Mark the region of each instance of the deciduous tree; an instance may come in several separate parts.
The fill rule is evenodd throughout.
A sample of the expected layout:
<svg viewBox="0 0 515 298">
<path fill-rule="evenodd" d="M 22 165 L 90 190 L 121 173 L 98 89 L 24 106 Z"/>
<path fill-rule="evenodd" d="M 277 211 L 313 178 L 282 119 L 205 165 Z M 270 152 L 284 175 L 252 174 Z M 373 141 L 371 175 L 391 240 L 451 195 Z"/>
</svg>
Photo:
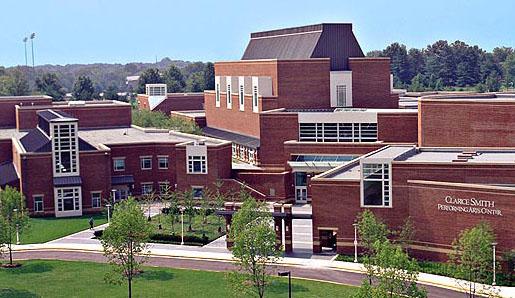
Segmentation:
<svg viewBox="0 0 515 298">
<path fill-rule="evenodd" d="M 148 84 L 159 84 L 164 83 L 164 79 L 163 78 L 160 74 L 158 69 L 156 68 L 149 68 L 142 72 L 139 78 L 138 83 L 137 92 L 141 94 L 143 94 L 146 92 L 145 88 L 147 83 Z"/>
<path fill-rule="evenodd" d="M 141 265 L 147 260 L 146 256 L 148 252 L 146 242 L 148 241 L 152 228 L 146 219 L 139 205 L 132 197 L 117 204 L 110 224 L 103 233 L 101 240 L 105 255 L 113 270 L 106 274 L 106 282 L 119 284 L 125 281 L 128 283 L 128 298 L 132 297 L 132 283 L 133 279 L 139 272 Z"/>
<path fill-rule="evenodd" d="M 22 235 L 24 230 L 28 227 L 28 212 L 25 207 L 25 199 L 22 193 L 16 189 L 9 186 L 6 186 L 4 190 L 0 190 L 0 251 L 3 246 L 7 246 L 9 254 L 9 266 L 13 266 L 12 245 L 15 244 L 16 238 L 16 233 Z"/>
<path fill-rule="evenodd" d="M 60 82 L 59 79 L 55 73 L 45 73 L 40 77 L 36 79 L 36 88 L 42 93 L 51 97 L 56 101 L 61 101 L 66 93 L 66 91 Z"/>
<path fill-rule="evenodd" d="M 92 100 L 94 95 L 95 91 L 92 80 L 87 76 L 79 76 L 76 80 L 74 84 L 73 91 L 72 93 L 74 98 L 77 100 Z"/>
</svg>

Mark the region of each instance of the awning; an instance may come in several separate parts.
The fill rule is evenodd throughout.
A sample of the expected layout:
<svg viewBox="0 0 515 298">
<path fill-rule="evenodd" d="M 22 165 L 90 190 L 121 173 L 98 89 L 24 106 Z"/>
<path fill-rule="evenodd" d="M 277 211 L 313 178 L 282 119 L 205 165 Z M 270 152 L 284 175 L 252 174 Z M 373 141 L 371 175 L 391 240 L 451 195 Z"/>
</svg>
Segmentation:
<svg viewBox="0 0 515 298">
<path fill-rule="evenodd" d="M 74 186 L 78 186 L 82 185 L 82 180 L 80 176 L 72 176 L 70 177 L 55 177 L 53 178 L 53 182 L 55 187 L 63 187 Z"/>
<path fill-rule="evenodd" d="M 258 149 L 260 146 L 260 140 L 257 138 L 248 136 L 227 131 L 210 127 L 204 127 L 203 130 L 204 135 L 225 140 L 254 149 Z"/>
<path fill-rule="evenodd" d="M 134 177 L 131 175 L 122 175 L 120 176 L 112 176 L 111 179 L 111 184 L 114 185 L 127 185 L 134 184 Z"/>
</svg>

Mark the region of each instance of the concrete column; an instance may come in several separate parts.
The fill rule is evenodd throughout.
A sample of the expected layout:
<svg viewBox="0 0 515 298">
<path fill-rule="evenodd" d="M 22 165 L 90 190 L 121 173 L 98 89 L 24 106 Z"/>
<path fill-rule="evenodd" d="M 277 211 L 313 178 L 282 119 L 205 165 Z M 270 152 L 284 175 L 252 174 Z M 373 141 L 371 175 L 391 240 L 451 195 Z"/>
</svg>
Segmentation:
<svg viewBox="0 0 515 298">
<path fill-rule="evenodd" d="M 288 254 L 293 252 L 292 237 L 293 232 L 292 229 L 292 204 L 284 204 L 283 207 L 284 213 L 286 213 L 286 216 L 284 220 L 285 222 L 285 252 Z"/>
<path fill-rule="evenodd" d="M 282 245 L 282 223 L 283 219 L 279 217 L 274 217 L 274 228 L 276 236 L 276 249 L 280 249 Z M 278 212 L 278 213 L 282 212 L 282 204 L 278 203 L 276 203 L 272 206 L 274 207 L 274 212 Z"/>
</svg>

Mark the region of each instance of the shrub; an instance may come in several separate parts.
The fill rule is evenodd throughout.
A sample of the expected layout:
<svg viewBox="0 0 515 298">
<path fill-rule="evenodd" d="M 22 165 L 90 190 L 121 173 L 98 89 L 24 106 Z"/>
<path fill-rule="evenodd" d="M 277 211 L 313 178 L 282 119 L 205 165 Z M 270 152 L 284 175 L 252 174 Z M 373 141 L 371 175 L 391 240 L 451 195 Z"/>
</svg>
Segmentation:
<svg viewBox="0 0 515 298">
<path fill-rule="evenodd" d="M 181 243 L 181 235 L 169 234 L 151 234 L 150 238 L 152 242 L 165 243 Z M 184 237 L 184 241 L 186 244 L 199 245 L 204 245 L 208 243 L 209 243 L 209 238 L 206 236 L 200 237 L 192 235 L 185 235 Z"/>
<path fill-rule="evenodd" d="M 95 230 L 94 233 L 94 237 L 97 238 L 101 238 L 103 234 L 104 230 Z"/>
</svg>

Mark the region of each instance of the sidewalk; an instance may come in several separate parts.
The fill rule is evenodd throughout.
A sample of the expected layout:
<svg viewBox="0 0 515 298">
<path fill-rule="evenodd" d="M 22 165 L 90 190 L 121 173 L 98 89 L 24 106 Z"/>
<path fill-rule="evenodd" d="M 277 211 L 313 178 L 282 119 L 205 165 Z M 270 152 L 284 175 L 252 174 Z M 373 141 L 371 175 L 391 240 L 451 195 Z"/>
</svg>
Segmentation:
<svg viewBox="0 0 515 298">
<path fill-rule="evenodd" d="M 234 262 L 232 254 L 224 248 L 214 247 L 207 247 L 187 246 L 163 244 L 149 244 L 149 248 L 150 256 L 157 257 L 182 258 L 211 261 Z M 313 269 L 321 268 L 356 273 L 364 273 L 365 269 L 363 265 L 359 263 L 344 262 L 331 260 L 297 258 L 291 257 L 285 257 L 278 260 L 277 264 L 284 266 L 291 266 L 308 268 Z M 62 250 L 63 251 L 77 251 L 95 253 L 102 253 L 103 249 L 98 240 L 93 240 L 98 243 L 73 243 L 64 241 L 53 241 L 48 243 L 40 244 L 18 245 L 14 246 L 14 251 Z M 467 283 L 452 278 L 424 273 L 420 273 L 418 281 L 422 284 L 443 288 L 460 292 L 464 292 L 464 285 Z M 515 297 L 515 287 L 494 287 L 499 290 L 499 297 Z M 491 288 L 491 286 L 478 285 L 476 289 Z M 76 235 L 87 232 L 83 231 L 74 235 Z"/>
</svg>

